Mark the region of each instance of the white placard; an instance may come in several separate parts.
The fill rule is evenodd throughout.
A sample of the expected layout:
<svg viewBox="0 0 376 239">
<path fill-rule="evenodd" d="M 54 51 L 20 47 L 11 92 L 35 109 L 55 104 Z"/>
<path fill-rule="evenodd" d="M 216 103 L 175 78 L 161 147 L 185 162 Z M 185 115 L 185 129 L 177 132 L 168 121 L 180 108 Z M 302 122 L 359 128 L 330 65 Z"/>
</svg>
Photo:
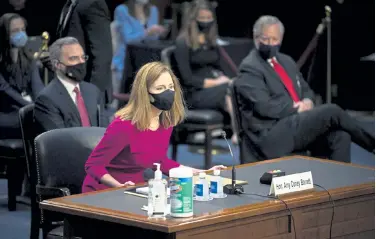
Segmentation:
<svg viewBox="0 0 376 239">
<path fill-rule="evenodd" d="M 285 176 L 275 177 L 272 180 L 269 195 L 273 195 L 275 196 L 282 195 L 288 193 L 296 192 L 310 189 L 314 188 L 312 175 L 311 171 L 307 171 L 309 172 L 297 173 L 299 174 L 293 174 Z"/>
</svg>

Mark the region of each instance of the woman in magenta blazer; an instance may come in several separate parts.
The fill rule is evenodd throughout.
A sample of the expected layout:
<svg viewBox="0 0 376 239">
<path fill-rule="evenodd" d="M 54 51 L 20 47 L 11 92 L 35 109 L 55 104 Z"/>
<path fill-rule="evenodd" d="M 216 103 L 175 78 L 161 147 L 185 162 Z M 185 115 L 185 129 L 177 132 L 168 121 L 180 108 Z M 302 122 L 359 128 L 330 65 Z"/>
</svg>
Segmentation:
<svg viewBox="0 0 376 239">
<path fill-rule="evenodd" d="M 112 187 L 120 187 L 129 184 L 144 182 L 143 173 L 145 169 L 152 168 L 154 163 L 160 163 L 162 172 L 167 175 L 171 168 L 180 167 L 186 167 L 168 158 L 167 155 L 170 137 L 173 127 L 179 123 L 184 119 L 185 109 L 179 82 L 169 67 L 159 62 L 153 62 L 145 65 L 140 69 L 136 76 L 132 89 L 129 102 L 125 107 L 117 112 L 114 120 L 109 126 L 101 140 L 89 157 L 85 165 L 87 175 L 83 183 L 82 192 L 86 192 L 105 189 Z M 210 170 L 226 168 L 221 165 L 212 167 Z M 192 168 L 194 174 L 203 170 Z"/>
</svg>

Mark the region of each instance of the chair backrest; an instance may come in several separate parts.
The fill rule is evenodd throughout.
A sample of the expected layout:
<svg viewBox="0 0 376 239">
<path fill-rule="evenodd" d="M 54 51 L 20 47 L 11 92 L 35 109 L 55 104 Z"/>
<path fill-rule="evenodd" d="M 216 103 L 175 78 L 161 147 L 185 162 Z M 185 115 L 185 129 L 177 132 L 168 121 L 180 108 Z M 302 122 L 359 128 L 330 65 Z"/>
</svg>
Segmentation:
<svg viewBox="0 0 376 239">
<path fill-rule="evenodd" d="M 172 61 L 171 63 L 171 58 L 173 53 L 176 48 L 176 46 L 170 46 L 162 50 L 161 55 L 161 61 L 165 64 L 166 64 L 171 67 Z"/>
<path fill-rule="evenodd" d="M 52 130 L 44 133 L 36 137 L 35 142 L 35 147 L 38 178 L 38 185 L 50 187 L 65 187 L 69 189 L 71 194 L 81 193 L 81 188 L 84 178 L 86 175 L 84 168 L 85 163 L 91 153 L 103 136 L 106 129 L 98 127 L 75 127 L 73 128 L 68 128 Z"/>
<path fill-rule="evenodd" d="M 237 134 L 239 142 L 239 144 L 241 140 L 244 132 L 242 128 L 241 118 L 238 97 L 238 93 L 237 93 L 235 84 L 236 78 L 230 83 L 229 87 L 232 104 L 233 109 L 235 118 L 234 120 L 235 132 Z"/>
<path fill-rule="evenodd" d="M 34 125 L 34 106 L 35 108 L 34 102 L 30 104 L 23 107 L 19 110 L 19 119 L 21 128 L 22 138 L 24 146 L 26 161 L 27 168 L 27 172 L 29 179 L 31 178 L 33 173 L 35 173 L 34 149 L 33 144 L 35 136 Z"/>
</svg>

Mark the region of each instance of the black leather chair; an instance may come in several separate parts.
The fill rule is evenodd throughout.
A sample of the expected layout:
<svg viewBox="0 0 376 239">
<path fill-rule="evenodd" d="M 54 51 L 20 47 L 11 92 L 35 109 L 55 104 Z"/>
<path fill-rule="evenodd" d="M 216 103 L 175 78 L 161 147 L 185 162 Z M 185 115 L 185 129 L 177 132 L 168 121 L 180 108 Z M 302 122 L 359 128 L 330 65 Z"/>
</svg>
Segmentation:
<svg viewBox="0 0 376 239">
<path fill-rule="evenodd" d="M 81 187 L 86 174 L 84 168 L 85 163 L 93 149 L 98 143 L 104 134 L 106 128 L 92 127 L 77 127 L 73 128 L 57 129 L 43 133 L 35 138 L 35 154 L 37 174 L 37 180 L 36 191 L 39 202 L 46 199 L 71 195 L 81 193 Z M 41 210 L 41 217 L 43 233 L 43 238 L 55 238 L 62 237 L 63 233 L 62 227 L 57 227 L 56 224 L 59 225 L 59 216 Z"/>
<path fill-rule="evenodd" d="M 203 132 L 205 133 L 205 140 L 204 144 L 205 156 L 205 168 L 207 169 L 211 167 L 212 161 L 212 134 L 214 130 L 223 129 L 224 127 L 224 117 L 222 113 L 218 111 L 212 110 L 188 110 L 186 120 L 181 124 L 174 128 L 174 132 L 172 136 L 171 141 L 173 147 L 172 154 L 172 159 L 177 160 L 177 153 L 179 144 L 192 144 L 192 142 L 187 141 L 187 137 L 183 137 L 190 133 Z M 161 61 L 170 66 L 173 70 L 176 75 L 179 75 L 176 68 L 176 64 L 174 60 L 173 53 L 176 47 L 175 46 L 171 46 L 164 49 L 161 53 Z"/>
<path fill-rule="evenodd" d="M 34 140 L 35 136 L 34 127 L 34 104 L 30 104 L 25 106 L 19 110 L 19 118 L 21 127 L 22 137 L 25 152 L 26 164 L 28 180 L 28 186 L 30 191 L 31 213 L 31 218 L 30 239 L 39 239 L 40 219 L 40 212 L 36 194 L 36 185 L 37 177 L 35 157 L 35 153 Z"/>
<path fill-rule="evenodd" d="M 252 146 L 251 142 L 247 142 L 249 141 L 245 136 L 244 131 L 242 126 L 241 115 L 241 109 L 240 107 L 238 95 L 235 84 L 236 78 L 230 83 L 231 84 L 229 88 L 233 106 L 235 119 L 234 121 L 235 131 L 234 133 L 236 133 L 238 137 L 239 150 L 241 151 L 239 152 L 240 158 L 240 163 L 243 164 L 247 162 L 255 162 L 260 160 L 259 154 L 256 152 L 252 152 L 252 149 L 256 148 Z"/>
<path fill-rule="evenodd" d="M 24 153 L 24 149 L 22 139 L 0 139 L 0 164 L 4 170 L 4 172 L 0 172 L 0 178 L 6 178 L 8 181 L 8 211 L 15 211 L 16 209 L 17 203 L 16 199 L 17 195 L 20 195 L 22 188 L 22 183 L 24 178 L 25 158 Z"/>
</svg>

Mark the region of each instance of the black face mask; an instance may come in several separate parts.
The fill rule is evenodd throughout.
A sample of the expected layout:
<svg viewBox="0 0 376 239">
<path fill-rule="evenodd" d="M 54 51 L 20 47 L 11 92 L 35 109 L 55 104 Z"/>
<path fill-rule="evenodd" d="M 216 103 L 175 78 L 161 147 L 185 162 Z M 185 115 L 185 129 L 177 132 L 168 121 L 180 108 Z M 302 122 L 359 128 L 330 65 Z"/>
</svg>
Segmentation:
<svg viewBox="0 0 376 239">
<path fill-rule="evenodd" d="M 276 45 L 267 45 L 260 42 L 259 44 L 259 48 L 258 50 L 261 56 L 265 59 L 269 59 L 275 57 L 279 51 L 281 45 L 280 44 Z"/>
<path fill-rule="evenodd" d="M 86 74 L 86 64 L 84 63 L 80 63 L 78 64 L 69 66 L 65 65 L 66 69 L 64 73 L 68 78 L 73 80 L 77 82 L 79 82 L 83 80 L 85 78 Z"/>
<path fill-rule="evenodd" d="M 213 21 L 207 22 L 197 21 L 197 25 L 200 32 L 204 32 L 205 33 L 209 32 L 213 24 Z"/>
<path fill-rule="evenodd" d="M 157 108 L 157 109 L 166 111 L 170 110 L 174 102 L 174 100 L 175 92 L 171 90 L 166 90 L 163 92 L 158 94 L 154 94 L 148 93 L 153 97 L 154 101 L 151 101 L 151 104 Z"/>
</svg>

